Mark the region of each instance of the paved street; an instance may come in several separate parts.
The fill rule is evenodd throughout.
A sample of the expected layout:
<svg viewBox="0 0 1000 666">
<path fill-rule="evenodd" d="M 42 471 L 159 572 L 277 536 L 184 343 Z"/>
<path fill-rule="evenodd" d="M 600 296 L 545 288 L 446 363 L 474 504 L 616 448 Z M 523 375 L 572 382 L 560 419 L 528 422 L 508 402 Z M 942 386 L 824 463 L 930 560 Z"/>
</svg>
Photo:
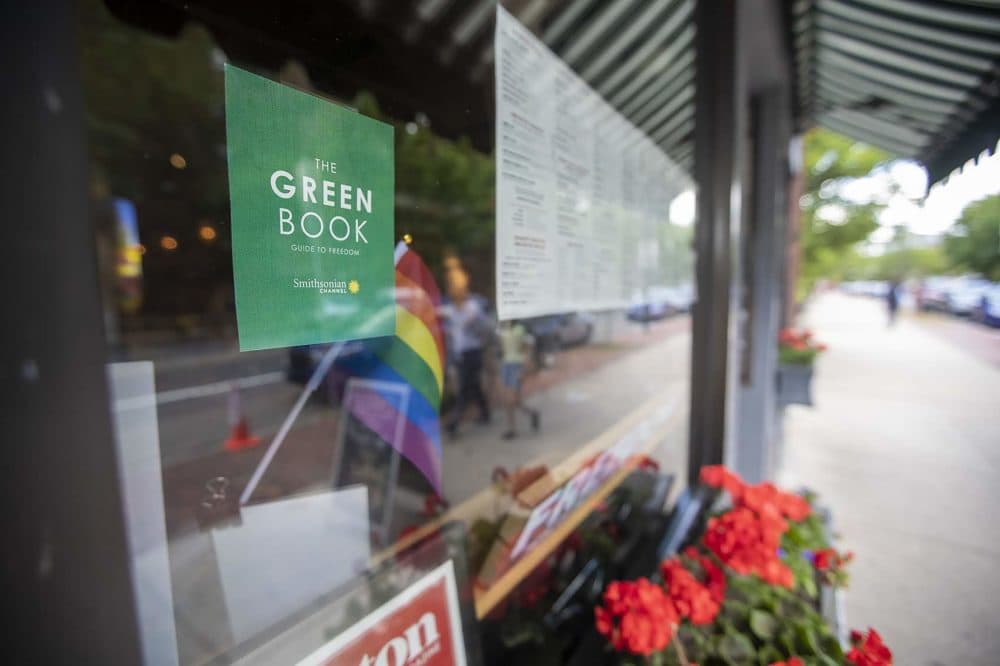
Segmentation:
<svg viewBox="0 0 1000 666">
<path fill-rule="evenodd" d="M 811 486 L 832 509 L 843 546 L 856 552 L 847 599 L 847 620 L 850 627 L 876 626 L 895 652 L 898 665 L 997 664 L 1000 653 L 1000 525 L 996 518 L 996 493 L 1000 485 L 1000 368 L 993 359 L 1000 358 L 1000 336 L 970 322 L 942 321 L 905 313 L 894 328 L 887 328 L 882 302 L 829 294 L 819 297 L 806 312 L 805 321 L 831 349 L 818 361 L 813 408 L 791 407 L 786 414 L 783 484 Z"/>
</svg>

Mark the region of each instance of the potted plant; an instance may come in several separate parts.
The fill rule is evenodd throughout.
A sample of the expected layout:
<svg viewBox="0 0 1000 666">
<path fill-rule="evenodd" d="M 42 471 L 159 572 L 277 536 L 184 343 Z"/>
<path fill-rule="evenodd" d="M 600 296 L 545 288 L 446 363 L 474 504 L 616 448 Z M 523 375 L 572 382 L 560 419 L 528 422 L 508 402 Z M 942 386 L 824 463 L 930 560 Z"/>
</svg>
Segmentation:
<svg viewBox="0 0 1000 666">
<path fill-rule="evenodd" d="M 819 610 L 818 586 L 846 586 L 846 566 L 852 555 L 839 553 L 832 548 L 822 522 L 811 504 L 811 498 L 785 492 L 769 483 L 750 485 L 719 465 L 702 468 L 701 483 L 724 490 L 731 501 L 728 507 L 712 516 L 700 538 L 680 554 L 663 561 L 654 577 L 609 583 L 595 612 L 595 626 L 613 651 L 618 664 L 662 666 L 716 665 L 805 666 L 822 665 L 891 666 L 892 654 L 876 631 L 852 632 L 848 645 L 842 645 Z"/>
<path fill-rule="evenodd" d="M 811 385 L 815 358 L 827 349 L 825 345 L 816 341 L 811 331 L 806 329 L 800 331 L 786 327 L 779 333 L 778 346 L 779 344 L 778 389 L 779 402 L 783 405 L 796 404 L 812 406 Z"/>
</svg>

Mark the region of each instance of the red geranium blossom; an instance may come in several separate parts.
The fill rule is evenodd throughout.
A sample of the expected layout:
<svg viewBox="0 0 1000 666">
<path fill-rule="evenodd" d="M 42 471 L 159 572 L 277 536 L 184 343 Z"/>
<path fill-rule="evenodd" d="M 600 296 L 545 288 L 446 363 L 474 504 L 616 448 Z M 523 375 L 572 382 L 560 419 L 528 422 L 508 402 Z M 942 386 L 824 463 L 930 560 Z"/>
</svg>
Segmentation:
<svg viewBox="0 0 1000 666">
<path fill-rule="evenodd" d="M 701 584 L 683 565 L 678 559 L 670 559 L 661 563 L 660 572 L 663 578 L 665 590 L 677 613 L 680 618 L 688 618 L 695 625 L 711 624 L 720 610 L 720 606 L 706 586 Z"/>
<path fill-rule="evenodd" d="M 684 554 L 698 563 L 704 573 L 705 577 L 704 583 L 715 601 L 720 604 L 725 600 L 726 580 L 725 574 L 721 568 L 709 557 L 701 554 L 692 545 L 685 549 Z"/>
<path fill-rule="evenodd" d="M 826 549 L 817 550 L 814 555 L 814 564 L 816 569 L 820 571 L 826 571 L 830 569 L 836 555 L 836 551 L 831 548 L 824 548 Z"/>
<path fill-rule="evenodd" d="M 447 509 L 448 505 L 447 501 L 435 493 L 428 493 L 424 499 L 424 515 L 431 517 L 435 516 Z"/>
<path fill-rule="evenodd" d="M 851 642 L 853 646 L 846 656 L 847 662 L 856 666 L 892 666 L 893 661 L 892 652 L 883 642 L 881 637 L 874 628 L 870 628 L 865 636 L 856 631 L 851 631 Z"/>
<path fill-rule="evenodd" d="M 787 328 L 780 331 L 778 337 L 779 346 L 799 351 L 814 350 L 816 353 L 826 351 L 826 345 L 815 341 L 814 336 L 812 331 L 807 329 L 801 331 Z"/>
<path fill-rule="evenodd" d="M 811 512 L 811 506 L 804 498 L 796 494 L 782 491 L 769 481 L 754 485 L 745 486 L 736 504 L 747 507 L 761 515 L 770 512 L 775 512 L 784 517 L 797 522 L 805 519 Z"/>
<path fill-rule="evenodd" d="M 598 632 L 608 638 L 612 646 L 617 650 L 646 656 L 664 649 L 673 637 L 679 618 L 674 606 L 661 587 L 644 578 L 640 578 L 635 581 L 618 581 L 610 583 L 604 593 L 604 606 L 595 609 L 595 622 Z"/>
<path fill-rule="evenodd" d="M 642 470 L 657 471 L 659 470 L 660 466 L 658 462 L 647 455 L 643 455 L 639 460 L 637 464 L 638 469 Z"/>
<path fill-rule="evenodd" d="M 788 328 L 784 328 L 779 333 L 779 342 L 785 344 L 789 344 L 798 339 L 799 339 L 799 335 L 792 329 Z"/>
<path fill-rule="evenodd" d="M 796 656 L 794 656 L 785 661 L 773 662 L 768 666 L 805 666 L 803 660 Z"/>
<path fill-rule="evenodd" d="M 709 465 L 701 468 L 700 473 L 700 479 L 702 483 L 710 487 L 723 489 L 733 497 L 734 501 L 741 495 L 745 485 L 741 478 L 736 474 L 732 472 L 722 465 Z"/>
<path fill-rule="evenodd" d="M 787 523 L 778 515 L 772 512 L 759 514 L 746 507 L 739 507 L 710 519 L 703 540 L 704 545 L 722 562 L 738 574 L 745 575 L 755 574 L 768 583 L 790 588 L 795 583 L 792 571 L 777 557 L 781 537 L 787 528 Z"/>
<path fill-rule="evenodd" d="M 831 548 L 825 548 L 816 551 L 813 556 L 813 560 L 816 570 L 822 572 L 831 571 L 835 572 L 840 570 L 853 559 L 853 553 L 848 551 L 842 554 Z"/>
<path fill-rule="evenodd" d="M 721 465 L 703 466 L 700 472 L 700 481 L 709 487 L 722 488 L 731 495 L 735 506 L 744 506 L 760 514 L 775 512 L 786 518 L 798 522 L 810 516 L 811 508 L 807 500 L 799 495 L 782 491 L 769 481 L 754 485 L 746 484 L 739 476 Z"/>
</svg>

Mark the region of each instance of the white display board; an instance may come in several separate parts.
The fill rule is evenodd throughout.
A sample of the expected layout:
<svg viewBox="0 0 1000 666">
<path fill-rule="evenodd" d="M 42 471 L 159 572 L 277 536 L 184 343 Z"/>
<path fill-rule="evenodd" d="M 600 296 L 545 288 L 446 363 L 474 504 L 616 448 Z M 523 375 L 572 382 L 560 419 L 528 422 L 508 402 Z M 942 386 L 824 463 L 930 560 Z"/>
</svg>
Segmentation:
<svg viewBox="0 0 1000 666">
<path fill-rule="evenodd" d="M 637 292 L 655 283 L 659 260 L 658 225 L 669 224 L 669 203 L 691 184 L 686 175 L 657 145 L 613 108 L 517 20 L 498 5 L 496 29 L 496 234 L 497 308 L 502 320 L 563 312 L 624 307 Z"/>
<path fill-rule="evenodd" d="M 144 663 L 172 666 L 179 664 L 169 561 L 162 480 L 154 368 L 152 362 L 109 363 L 107 371 L 113 406 L 112 414 L 129 548 L 131 569 Z"/>
<path fill-rule="evenodd" d="M 233 638 L 238 643 L 248 640 L 324 595 L 349 582 L 367 568 L 370 552 L 368 492 L 365 486 L 354 487 L 299 496 L 242 507 L 240 525 L 212 531 L 211 535 Z"/>
</svg>

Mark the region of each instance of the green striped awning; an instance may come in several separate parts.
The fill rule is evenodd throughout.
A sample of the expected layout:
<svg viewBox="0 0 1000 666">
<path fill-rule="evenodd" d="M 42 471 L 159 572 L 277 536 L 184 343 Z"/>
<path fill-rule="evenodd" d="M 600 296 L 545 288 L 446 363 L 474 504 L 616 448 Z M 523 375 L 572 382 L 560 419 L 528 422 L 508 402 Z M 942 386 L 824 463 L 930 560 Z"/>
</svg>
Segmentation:
<svg viewBox="0 0 1000 666">
<path fill-rule="evenodd" d="M 899 155 L 919 160 L 929 169 L 932 182 L 941 179 L 981 152 L 996 150 L 1000 134 L 1000 0 L 937 1 L 927 0 L 798 0 L 793 4 L 792 30 L 801 130 L 816 123 Z"/>
</svg>

